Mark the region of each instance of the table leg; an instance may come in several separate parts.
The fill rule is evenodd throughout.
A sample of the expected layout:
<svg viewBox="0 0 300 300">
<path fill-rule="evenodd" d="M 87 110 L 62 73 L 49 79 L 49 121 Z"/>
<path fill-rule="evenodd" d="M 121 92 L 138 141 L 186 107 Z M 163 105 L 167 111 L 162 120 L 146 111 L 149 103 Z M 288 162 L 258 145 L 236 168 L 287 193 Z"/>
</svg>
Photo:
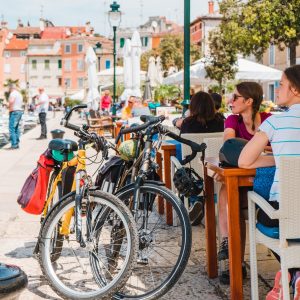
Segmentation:
<svg viewBox="0 0 300 300">
<path fill-rule="evenodd" d="M 162 154 L 161 152 L 157 152 L 156 159 L 157 163 L 159 166 L 158 172 L 157 172 L 161 180 L 162 181 L 163 181 L 162 170 Z M 164 214 L 164 203 L 163 198 L 159 196 L 158 199 L 158 213 L 162 215 Z"/>
<path fill-rule="evenodd" d="M 171 172 L 171 156 L 175 156 L 176 154 L 176 150 L 164 150 L 164 161 L 163 159 L 164 165 L 164 172 L 165 186 L 169 189 L 171 189 L 171 176 L 170 178 Z M 170 203 L 166 203 L 166 223 L 169 225 L 173 225 L 173 214 L 172 207 Z"/>
<path fill-rule="evenodd" d="M 239 191 L 238 182 L 238 177 L 226 177 L 227 196 L 228 198 L 228 224 L 229 230 L 228 234 L 229 240 L 230 281 L 231 299 L 234 300 L 239 300 L 243 299 L 242 271 L 241 242 L 240 215 Z"/>
<path fill-rule="evenodd" d="M 216 239 L 216 227 L 215 214 L 214 191 L 214 183 L 213 178 L 207 176 L 207 170 L 205 167 L 204 171 L 205 189 L 205 197 L 206 195 L 205 204 L 205 222 L 206 244 L 207 266 L 207 272 L 209 278 L 216 278 L 218 275 L 217 254 Z"/>
</svg>

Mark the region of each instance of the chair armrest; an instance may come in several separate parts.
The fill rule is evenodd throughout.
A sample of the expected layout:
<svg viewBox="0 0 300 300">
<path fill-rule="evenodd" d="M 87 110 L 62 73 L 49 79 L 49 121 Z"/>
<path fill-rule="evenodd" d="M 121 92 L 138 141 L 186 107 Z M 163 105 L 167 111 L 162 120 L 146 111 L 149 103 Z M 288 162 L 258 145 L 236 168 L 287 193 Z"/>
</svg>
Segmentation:
<svg viewBox="0 0 300 300">
<path fill-rule="evenodd" d="M 266 200 L 255 192 L 253 191 L 249 191 L 248 194 L 248 201 L 251 201 L 258 205 L 271 219 L 279 219 L 279 210 L 274 209 L 268 202 L 267 200 Z"/>
</svg>

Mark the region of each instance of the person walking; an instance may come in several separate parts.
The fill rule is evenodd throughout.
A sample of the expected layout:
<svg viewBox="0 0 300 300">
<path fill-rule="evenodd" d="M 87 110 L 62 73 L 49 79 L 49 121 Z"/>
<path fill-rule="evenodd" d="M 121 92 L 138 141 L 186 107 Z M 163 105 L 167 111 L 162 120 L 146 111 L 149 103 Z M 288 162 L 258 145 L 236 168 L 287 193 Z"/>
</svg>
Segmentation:
<svg viewBox="0 0 300 300">
<path fill-rule="evenodd" d="M 15 85 L 11 84 L 9 87 L 10 92 L 9 97 L 9 130 L 10 136 L 11 146 L 8 150 L 14 150 L 19 148 L 20 136 L 20 129 L 19 127 L 20 123 L 23 113 L 22 107 L 23 101 L 23 97 L 21 93 L 17 90 Z"/>
<path fill-rule="evenodd" d="M 47 132 L 46 119 L 47 113 L 49 106 L 49 98 L 47 94 L 45 92 L 43 87 L 39 88 L 38 102 L 36 105 L 39 115 L 40 125 L 41 123 L 41 133 L 40 137 L 36 138 L 38 139 L 36 140 L 47 139 Z"/>
</svg>

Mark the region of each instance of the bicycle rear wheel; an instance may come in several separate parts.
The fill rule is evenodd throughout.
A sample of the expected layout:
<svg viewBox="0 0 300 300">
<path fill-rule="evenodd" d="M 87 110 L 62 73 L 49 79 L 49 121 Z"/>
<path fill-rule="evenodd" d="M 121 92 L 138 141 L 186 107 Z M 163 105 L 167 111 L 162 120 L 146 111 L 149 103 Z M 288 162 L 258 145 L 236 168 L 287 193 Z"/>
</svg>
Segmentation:
<svg viewBox="0 0 300 300">
<path fill-rule="evenodd" d="M 80 245 L 76 240 L 76 236 L 74 218 L 72 214 L 72 210 L 75 206 L 75 194 L 64 200 L 48 217 L 41 235 L 40 264 L 48 282 L 59 295 L 68 299 L 104 299 L 109 297 L 121 288 L 127 280 L 130 275 L 130 271 L 135 263 L 138 243 L 137 238 L 137 231 L 135 222 L 128 208 L 118 199 L 114 196 L 100 191 L 90 192 L 89 196 L 82 199 L 82 206 L 85 208 L 82 211 L 82 235 L 85 241 L 85 246 Z M 53 262 L 51 258 L 52 254 L 52 249 L 51 242 L 55 236 L 56 229 L 61 227 L 66 220 L 68 212 L 71 217 L 68 229 L 68 233 L 64 233 L 63 244 L 61 254 L 57 261 Z M 116 224 L 122 227 L 122 241 L 114 240 L 115 244 L 112 243 L 111 236 L 116 233 Z M 95 277 L 91 268 L 91 260 L 96 263 L 97 269 L 99 276 Z M 117 256 L 112 256 L 115 247 L 121 248 Z M 97 218 L 94 211 L 97 207 Z M 93 229 L 91 224 L 94 224 Z"/>
<path fill-rule="evenodd" d="M 187 212 L 183 204 L 173 192 L 162 186 L 145 183 L 140 189 L 140 206 L 138 212 L 138 220 L 137 225 L 139 237 L 139 245 L 137 266 L 133 269 L 132 274 L 122 290 L 114 296 L 114 299 L 158 299 L 168 292 L 178 280 L 182 274 L 187 264 L 190 254 L 192 242 L 192 237 L 191 228 Z M 173 225 L 168 225 L 166 221 L 166 216 L 159 213 L 159 201 L 162 201 L 171 206 L 173 213 Z M 117 196 L 128 205 L 133 196 L 135 186 L 131 185 L 118 193 Z M 144 222 L 145 218 L 147 221 L 147 228 Z"/>
</svg>

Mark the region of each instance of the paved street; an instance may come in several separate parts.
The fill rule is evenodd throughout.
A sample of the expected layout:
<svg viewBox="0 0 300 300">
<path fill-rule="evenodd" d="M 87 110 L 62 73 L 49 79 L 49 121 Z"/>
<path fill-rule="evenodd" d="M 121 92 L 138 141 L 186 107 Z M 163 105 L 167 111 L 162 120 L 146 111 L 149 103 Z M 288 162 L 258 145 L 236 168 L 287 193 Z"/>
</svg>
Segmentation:
<svg viewBox="0 0 300 300">
<path fill-rule="evenodd" d="M 6 263 L 12 263 L 20 266 L 25 270 L 29 277 L 29 282 L 28 289 L 23 292 L 20 298 L 24 300 L 33 299 L 60 299 L 47 285 L 41 272 L 38 263 L 32 254 L 39 228 L 39 217 L 27 214 L 22 211 L 16 201 L 18 195 L 25 180 L 29 173 L 34 167 L 39 155 L 47 148 L 48 140 L 43 140 L 37 141 L 34 139 L 40 135 L 40 125 L 26 133 L 21 139 L 21 146 L 20 150 L 8 151 L 4 149 L 0 149 L 0 160 L 1 164 L 0 173 L 0 202 L 1 207 L 0 216 L 0 235 L 1 239 L 0 250 L 0 261 Z M 189 264 L 184 274 L 179 282 L 163 299 L 204 299 L 209 300 L 228 299 L 227 295 L 229 290 L 227 286 L 220 285 L 218 279 L 213 280 L 209 280 L 206 275 L 205 262 L 205 239 L 203 227 L 198 226 L 193 228 L 193 249 Z M 279 266 L 272 258 L 267 256 L 267 251 L 263 248 L 259 254 L 259 259 L 265 261 L 258 264 L 262 275 L 260 283 L 261 299 L 265 295 Z M 51 113 L 48 123 L 48 131 L 53 129 L 60 128 L 59 121 L 61 115 L 57 114 L 54 120 Z M 245 283 L 245 299 L 249 299 L 249 287 L 250 283 L 249 278 L 249 268 L 248 271 L 248 277 Z M 72 132 L 64 129 L 66 133 L 65 137 L 71 138 L 75 138 Z"/>
</svg>

